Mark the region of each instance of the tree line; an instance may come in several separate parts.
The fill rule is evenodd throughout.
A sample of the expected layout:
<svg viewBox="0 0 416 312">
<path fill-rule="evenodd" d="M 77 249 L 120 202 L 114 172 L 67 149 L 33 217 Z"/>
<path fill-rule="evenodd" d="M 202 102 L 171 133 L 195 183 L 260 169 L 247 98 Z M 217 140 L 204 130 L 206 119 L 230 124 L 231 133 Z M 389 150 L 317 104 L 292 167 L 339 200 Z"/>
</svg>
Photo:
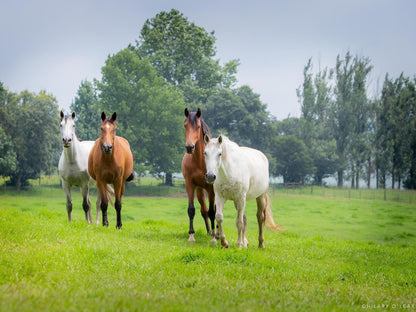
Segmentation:
<svg viewBox="0 0 416 312">
<path fill-rule="evenodd" d="M 95 140 L 99 135 L 100 113 L 118 113 L 117 134 L 129 140 L 135 159 L 135 170 L 139 173 L 149 172 L 166 177 L 166 183 L 171 183 L 172 173 L 179 172 L 184 151 L 183 114 L 185 106 L 194 111 L 199 107 L 213 135 L 225 134 L 238 143 L 262 150 L 269 157 L 271 175 L 283 176 L 284 182 L 323 184 L 324 178 L 335 174 L 340 187 L 348 177 L 352 187 L 358 187 L 361 177 L 369 182 L 371 175 L 376 174 L 378 187 L 385 187 L 388 179 L 392 179 L 392 186 L 414 188 L 416 176 L 415 110 L 415 78 L 401 77 L 392 80 L 387 74 L 380 96 L 370 99 L 367 95 L 367 78 L 372 69 L 369 58 L 354 56 L 349 52 L 344 57 L 338 56 L 334 68 L 313 72 L 312 60 L 307 61 L 303 74 L 303 83 L 297 90 L 302 113 L 299 118 L 290 117 L 279 121 L 267 111 L 267 106 L 249 86 L 237 86 L 236 75 L 240 60 L 235 59 L 222 64 L 216 59 L 215 34 L 191 22 L 177 10 L 160 13 L 145 22 L 135 43 L 108 57 L 102 68 L 102 78 L 81 82 L 70 108 L 77 113 L 77 136 L 84 140 Z M 61 149 L 58 124 L 59 114 L 56 99 L 45 91 L 35 94 L 24 91 L 17 95 L 0 84 L 0 176 L 10 177 L 10 183 L 20 188 L 28 179 L 37 177 L 42 173 L 55 170 Z"/>
</svg>

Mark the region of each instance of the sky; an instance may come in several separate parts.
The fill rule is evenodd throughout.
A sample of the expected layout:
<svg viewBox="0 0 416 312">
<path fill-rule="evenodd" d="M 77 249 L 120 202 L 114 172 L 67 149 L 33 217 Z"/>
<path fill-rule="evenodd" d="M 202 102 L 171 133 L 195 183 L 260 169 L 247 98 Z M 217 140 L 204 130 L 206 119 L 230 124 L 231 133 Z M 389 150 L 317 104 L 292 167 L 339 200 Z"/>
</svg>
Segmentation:
<svg viewBox="0 0 416 312">
<path fill-rule="evenodd" d="M 386 73 L 395 80 L 402 72 L 407 76 L 413 77 L 416 73 L 416 0 L 348 0 L 286 1 L 274 0 L 240 1 L 214 0 L 207 1 L 185 0 L 154 0 L 150 1 L 130 0 L 109 1 L 105 0 L 0 0 L 0 81 L 12 92 L 45 90 L 55 96 L 59 107 L 68 112 L 82 80 L 101 79 L 101 69 L 109 55 L 113 55 L 139 39 L 140 31 L 145 21 L 162 11 L 179 10 L 190 21 L 210 32 L 215 31 L 217 53 L 215 57 L 222 65 L 233 59 L 240 59 L 237 76 L 239 86 L 248 84 L 267 106 L 268 111 L 280 121 L 288 116 L 299 117 L 301 109 L 295 90 L 303 83 L 303 69 L 311 57 L 314 73 L 326 67 L 333 68 L 338 54 L 342 59 L 349 50 L 354 55 L 370 58 L 373 68 L 368 80 L 368 92 L 370 97 L 379 95 Z"/>
</svg>

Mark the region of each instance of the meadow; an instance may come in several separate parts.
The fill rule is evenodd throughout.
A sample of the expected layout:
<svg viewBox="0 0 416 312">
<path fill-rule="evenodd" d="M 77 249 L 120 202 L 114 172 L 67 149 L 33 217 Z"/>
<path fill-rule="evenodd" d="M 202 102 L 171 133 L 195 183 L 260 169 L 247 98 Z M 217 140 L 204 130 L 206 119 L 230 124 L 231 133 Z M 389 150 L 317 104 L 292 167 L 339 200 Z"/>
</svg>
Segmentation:
<svg viewBox="0 0 416 312">
<path fill-rule="evenodd" d="M 249 249 L 236 249 L 235 207 L 228 201 L 224 210 L 225 233 L 230 244 L 230 249 L 222 249 L 219 243 L 212 246 L 199 213 L 195 216 L 196 244 L 188 243 L 187 198 L 181 195 L 180 187 L 162 191 L 166 196 L 133 196 L 134 186 L 123 200 L 122 216 L 123 230 L 115 230 L 115 210 L 109 207 L 109 228 L 85 223 L 79 191 L 74 190 L 73 223 L 67 223 L 64 193 L 59 187 L 34 186 L 29 191 L 18 193 L 3 190 L 0 194 L 0 311 L 304 311 L 416 310 L 416 204 L 363 199 L 325 198 L 295 191 L 276 190 L 271 192 L 275 221 L 287 230 L 279 234 L 265 230 L 265 249 L 257 249 L 257 227 L 255 202 L 248 202 L 247 207 Z M 95 206 L 92 214 L 95 220 Z"/>
</svg>

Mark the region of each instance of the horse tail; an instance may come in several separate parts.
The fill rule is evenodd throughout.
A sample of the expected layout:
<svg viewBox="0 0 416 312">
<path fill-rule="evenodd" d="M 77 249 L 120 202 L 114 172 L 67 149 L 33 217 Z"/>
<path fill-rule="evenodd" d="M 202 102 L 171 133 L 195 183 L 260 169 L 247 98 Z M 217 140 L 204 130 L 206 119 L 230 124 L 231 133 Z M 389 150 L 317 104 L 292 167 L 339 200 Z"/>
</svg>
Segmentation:
<svg viewBox="0 0 416 312">
<path fill-rule="evenodd" d="M 271 207 L 271 201 L 267 193 L 266 193 L 264 197 L 265 198 L 264 213 L 264 219 L 263 219 L 265 226 L 269 229 L 276 231 L 286 231 L 278 225 L 276 225 L 274 221 L 272 212 Z"/>
<path fill-rule="evenodd" d="M 128 178 L 125 180 L 128 182 L 132 181 L 134 178 L 134 172 L 132 172 Z"/>
<path fill-rule="evenodd" d="M 109 185 L 107 183 L 106 196 L 106 197 L 108 201 L 111 205 L 112 206 L 114 207 L 114 202 L 113 204 L 112 195 L 113 197 L 115 193 L 113 188 Z"/>
</svg>

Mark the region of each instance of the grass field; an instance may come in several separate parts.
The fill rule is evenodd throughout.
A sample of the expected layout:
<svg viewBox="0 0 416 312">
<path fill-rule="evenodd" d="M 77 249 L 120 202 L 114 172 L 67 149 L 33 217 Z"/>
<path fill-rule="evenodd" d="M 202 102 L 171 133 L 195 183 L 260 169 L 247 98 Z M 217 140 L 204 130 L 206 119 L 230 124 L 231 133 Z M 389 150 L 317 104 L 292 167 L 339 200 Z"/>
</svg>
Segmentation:
<svg viewBox="0 0 416 312">
<path fill-rule="evenodd" d="M 348 199 L 333 199 L 290 194 L 277 190 L 272 197 L 275 221 L 287 230 L 279 235 L 267 230 L 265 234 L 265 249 L 257 249 L 257 229 L 255 201 L 247 204 L 249 249 L 243 251 L 236 248 L 235 210 L 231 202 L 227 202 L 224 212 L 225 233 L 231 246 L 228 250 L 209 244 L 210 239 L 205 232 L 202 218 L 197 214 L 195 223 L 197 243 L 187 243 L 188 234 L 187 199 L 176 195 L 169 197 L 144 197 L 126 196 L 123 200 L 123 231 L 115 230 L 115 210 L 109 208 L 109 228 L 85 224 L 79 191 L 74 191 L 73 223 L 67 224 L 64 193 L 59 188 L 37 187 L 26 193 L 2 192 L 0 198 L 0 311 L 311 311 L 416 310 L 416 205 L 381 201 Z"/>
</svg>

